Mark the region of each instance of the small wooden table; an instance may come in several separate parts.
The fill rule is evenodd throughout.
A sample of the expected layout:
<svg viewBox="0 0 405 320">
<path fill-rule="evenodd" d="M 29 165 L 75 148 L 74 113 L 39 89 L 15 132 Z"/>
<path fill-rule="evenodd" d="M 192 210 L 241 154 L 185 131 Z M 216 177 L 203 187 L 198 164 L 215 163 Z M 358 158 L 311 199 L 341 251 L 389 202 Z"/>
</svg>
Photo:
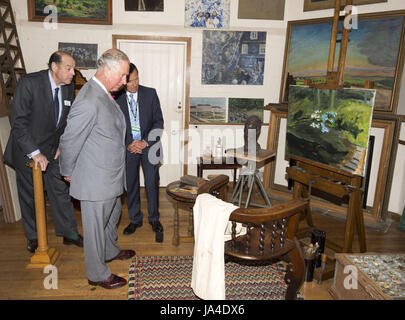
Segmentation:
<svg viewBox="0 0 405 320">
<path fill-rule="evenodd" d="M 270 207 L 271 205 L 270 200 L 264 187 L 261 181 L 259 174 L 259 168 L 266 164 L 266 160 L 267 161 L 275 157 L 276 153 L 275 151 L 262 149 L 256 152 L 256 154 L 252 155 L 248 153 L 245 153 L 243 147 L 242 148 L 232 149 L 227 149 L 227 154 L 234 157 L 239 160 L 244 160 L 247 162 L 247 166 L 244 166 L 240 171 L 239 178 L 237 183 L 233 191 L 230 202 L 232 203 L 236 202 L 238 197 L 238 202 L 239 208 L 243 202 L 246 209 L 250 205 L 258 207 Z M 251 202 L 251 196 L 253 188 L 254 182 L 256 182 L 263 197 L 266 203 L 266 205 L 259 204 Z M 244 187 L 247 182 L 248 188 L 248 195 L 246 201 L 242 201 L 242 196 Z"/>
<path fill-rule="evenodd" d="M 202 156 L 197 159 L 197 173 L 198 177 L 203 177 L 203 171 L 206 170 L 230 169 L 233 169 L 234 172 L 233 177 L 233 182 L 235 185 L 236 181 L 236 177 L 237 169 L 242 167 L 242 165 L 238 163 L 236 158 L 232 157 L 223 157 L 220 159 L 216 159 L 212 157 L 210 157 Z"/>
<path fill-rule="evenodd" d="M 172 243 L 173 245 L 178 246 L 182 242 L 193 242 L 193 213 L 192 209 L 195 203 L 196 197 L 197 199 L 197 194 L 195 194 L 184 192 L 176 192 L 175 190 L 180 187 L 181 181 L 175 181 L 171 183 L 166 187 L 166 193 L 170 196 L 173 201 L 174 205 L 174 231 Z M 189 220 L 188 235 L 180 237 L 179 232 L 179 205 L 185 206 L 189 209 L 191 209 L 189 215 Z"/>
</svg>

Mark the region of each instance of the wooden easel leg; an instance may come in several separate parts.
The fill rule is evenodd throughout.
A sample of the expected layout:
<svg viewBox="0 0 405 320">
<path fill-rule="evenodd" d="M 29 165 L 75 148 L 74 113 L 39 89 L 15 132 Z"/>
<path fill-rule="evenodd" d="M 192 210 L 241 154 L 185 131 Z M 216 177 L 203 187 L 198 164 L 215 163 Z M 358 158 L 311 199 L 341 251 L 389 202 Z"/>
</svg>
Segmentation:
<svg viewBox="0 0 405 320">
<path fill-rule="evenodd" d="M 349 196 L 349 203 L 346 221 L 345 228 L 344 242 L 342 252 L 344 253 L 348 253 L 352 251 L 352 246 L 354 233 L 354 229 L 356 221 L 356 217 L 357 206 L 361 204 L 360 203 L 357 198 L 355 194 L 357 192 L 352 192 Z"/>
<path fill-rule="evenodd" d="M 45 205 L 43 189 L 43 185 L 42 172 L 40 168 L 35 169 L 31 163 L 31 167 L 33 168 L 33 174 L 34 192 L 35 202 L 36 220 L 38 243 L 38 248 L 35 253 L 31 258 L 30 262 L 27 266 L 28 269 L 35 268 L 43 268 L 49 265 L 53 265 L 58 257 L 59 253 L 56 249 L 52 248 L 48 248 L 47 239 L 46 223 L 45 214 Z"/>
<path fill-rule="evenodd" d="M 362 197 L 358 196 L 359 200 L 358 201 L 359 205 L 357 206 L 356 217 L 357 230 L 359 243 L 360 248 L 360 252 L 363 253 L 367 251 L 366 240 L 363 211 L 360 202 L 361 198 Z"/>
</svg>

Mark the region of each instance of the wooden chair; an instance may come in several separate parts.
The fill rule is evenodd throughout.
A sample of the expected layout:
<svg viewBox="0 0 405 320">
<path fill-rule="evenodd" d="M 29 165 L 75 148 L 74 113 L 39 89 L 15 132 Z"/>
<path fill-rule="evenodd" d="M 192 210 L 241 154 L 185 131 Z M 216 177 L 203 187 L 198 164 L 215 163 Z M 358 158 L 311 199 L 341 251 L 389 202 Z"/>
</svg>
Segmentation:
<svg viewBox="0 0 405 320">
<path fill-rule="evenodd" d="M 284 279 L 287 285 L 287 289 L 285 299 L 290 300 L 296 299 L 298 291 L 303 284 L 305 272 L 305 263 L 302 251 L 299 243 L 295 235 L 297 230 L 298 222 L 300 215 L 306 208 L 309 202 L 299 199 L 295 199 L 267 208 L 238 208 L 231 213 L 229 220 L 232 221 L 232 239 L 225 243 L 225 261 L 234 260 L 239 263 L 261 261 L 273 261 L 280 258 L 288 262 L 287 271 Z M 247 225 L 247 232 L 245 235 L 236 237 L 236 223 L 238 222 Z"/>
</svg>

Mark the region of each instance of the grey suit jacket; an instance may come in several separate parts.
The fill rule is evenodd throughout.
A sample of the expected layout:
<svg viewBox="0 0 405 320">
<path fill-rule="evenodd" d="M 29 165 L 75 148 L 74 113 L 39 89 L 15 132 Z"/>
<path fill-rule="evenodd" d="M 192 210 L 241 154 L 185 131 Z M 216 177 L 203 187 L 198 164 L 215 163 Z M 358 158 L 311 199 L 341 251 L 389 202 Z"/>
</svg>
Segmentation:
<svg viewBox="0 0 405 320">
<path fill-rule="evenodd" d="M 126 151 L 125 144 L 125 134 L 126 128 L 125 119 L 119 107 L 101 87 L 92 78 L 81 89 L 71 108 L 67 121 L 67 125 L 60 141 L 60 161 L 61 175 L 71 177 L 70 190 L 70 195 L 79 200 L 98 201 L 112 199 L 122 194 L 124 186 L 125 160 Z"/>
</svg>

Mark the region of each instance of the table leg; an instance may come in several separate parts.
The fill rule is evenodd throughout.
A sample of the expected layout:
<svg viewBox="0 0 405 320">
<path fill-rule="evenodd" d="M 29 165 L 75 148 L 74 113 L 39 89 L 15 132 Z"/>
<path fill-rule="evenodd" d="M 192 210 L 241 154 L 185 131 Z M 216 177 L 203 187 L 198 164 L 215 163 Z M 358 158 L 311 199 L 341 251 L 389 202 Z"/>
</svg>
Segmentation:
<svg viewBox="0 0 405 320">
<path fill-rule="evenodd" d="M 271 203 L 267 193 L 261 181 L 259 176 L 256 174 L 255 173 L 255 177 L 260 190 L 264 199 L 265 199 L 266 203 L 270 208 L 271 204 Z"/>
<path fill-rule="evenodd" d="M 179 222 L 178 201 L 174 200 L 174 210 L 175 208 L 174 215 L 174 221 L 173 238 L 172 243 L 174 246 L 178 246 L 179 244 Z"/>
</svg>

